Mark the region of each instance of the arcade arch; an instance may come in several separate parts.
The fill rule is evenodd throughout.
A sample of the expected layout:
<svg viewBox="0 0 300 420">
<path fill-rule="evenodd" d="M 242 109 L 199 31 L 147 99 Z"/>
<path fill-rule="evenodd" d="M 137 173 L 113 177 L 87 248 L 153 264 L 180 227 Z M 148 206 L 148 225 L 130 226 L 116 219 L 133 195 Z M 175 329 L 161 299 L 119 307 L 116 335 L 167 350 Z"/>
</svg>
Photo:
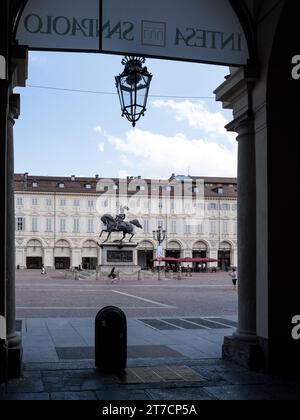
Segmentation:
<svg viewBox="0 0 300 420">
<path fill-rule="evenodd" d="M 231 75 L 216 91 L 217 98 L 228 108 L 233 108 L 234 120 L 227 128 L 238 133 L 239 149 L 239 276 L 243 279 L 239 288 L 239 325 L 237 333 L 225 340 L 223 355 L 251 368 L 271 368 L 274 372 L 288 367 L 294 373 L 299 367 L 298 359 L 300 342 L 293 342 L 287 328 L 299 305 L 299 284 L 296 270 L 289 275 L 295 278 L 282 289 L 282 283 L 273 276 L 276 265 L 276 241 L 272 240 L 278 232 L 278 223 L 270 220 L 270 206 L 277 201 L 279 184 L 286 188 L 286 183 L 279 179 L 278 168 L 289 173 L 289 179 L 298 179 L 299 157 L 296 140 L 299 136 L 299 86 L 289 79 L 292 57 L 299 48 L 298 38 L 297 2 L 272 0 L 268 1 L 230 0 L 245 30 L 251 55 L 248 65 L 235 70 L 231 69 Z M 13 33 L 17 28 L 17 17 L 25 0 L 1 1 L 0 25 L 5 35 L 0 38 L 0 56 L 5 56 L 10 70 L 14 68 L 15 72 L 9 75 L 9 81 L 0 79 L 0 134 L 1 138 L 0 163 L 0 191 L 3 198 L 0 203 L 0 248 L 0 312 L 7 320 L 7 333 L 13 343 L 14 357 L 8 359 L 15 361 L 9 366 L 10 376 L 20 374 L 21 349 L 19 361 L 16 356 L 18 347 L 14 324 L 14 275 L 11 269 L 11 252 L 6 254 L 7 244 L 13 243 L 14 221 L 7 218 L 13 208 L 9 186 L 13 175 L 11 145 L 7 149 L 8 140 L 12 142 L 12 123 L 8 119 L 8 98 L 12 91 L 12 79 L 15 86 L 22 83 L 26 59 L 22 53 L 22 48 L 12 48 Z M 297 209 L 297 195 L 290 181 L 290 208 Z M 280 237 L 285 237 L 283 242 L 293 240 L 294 232 L 280 231 Z M 287 138 L 293 147 L 281 147 L 282 139 Z M 16 107 L 10 113 L 10 120 L 17 117 Z M 286 115 L 282 117 L 283 103 L 288 105 Z M 258 44 L 258 61 L 254 48 Z M 281 206 L 277 206 L 276 215 L 280 214 Z M 13 24 L 10 28 L 8 22 Z"/>
</svg>

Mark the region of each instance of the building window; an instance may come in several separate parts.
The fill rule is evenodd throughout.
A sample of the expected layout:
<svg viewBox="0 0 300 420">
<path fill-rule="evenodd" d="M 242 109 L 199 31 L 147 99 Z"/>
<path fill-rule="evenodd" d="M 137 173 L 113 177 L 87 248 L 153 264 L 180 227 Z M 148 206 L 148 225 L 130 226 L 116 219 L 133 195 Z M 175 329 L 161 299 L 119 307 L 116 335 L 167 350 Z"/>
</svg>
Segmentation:
<svg viewBox="0 0 300 420">
<path fill-rule="evenodd" d="M 38 205 L 38 201 L 37 198 L 32 198 L 32 204 L 33 206 L 37 206 Z"/>
<path fill-rule="evenodd" d="M 66 200 L 65 199 L 61 199 L 60 202 L 60 206 L 62 206 L 62 207 L 66 206 Z"/>
<path fill-rule="evenodd" d="M 191 234 L 191 229 L 192 231 L 191 226 L 192 225 L 187 224 L 185 224 L 185 233 L 187 234 Z"/>
<path fill-rule="evenodd" d="M 235 235 L 239 234 L 238 233 L 238 227 L 237 222 L 233 222 L 234 232 Z"/>
<path fill-rule="evenodd" d="M 32 217 L 32 232 L 37 232 L 38 230 L 38 222 L 36 217 Z"/>
<path fill-rule="evenodd" d="M 205 210 L 205 204 L 201 202 L 198 202 L 196 206 L 197 208 L 197 209 L 201 210 Z"/>
<path fill-rule="evenodd" d="M 52 199 L 48 199 L 50 198 L 46 199 L 46 205 L 49 207 L 53 206 L 52 205 Z"/>
<path fill-rule="evenodd" d="M 35 188 L 39 187 L 38 186 L 38 182 L 37 181 L 33 181 L 32 183 L 32 187 Z"/>
<path fill-rule="evenodd" d="M 237 211 L 237 204 L 233 204 L 232 206 L 232 210 L 235 211 Z"/>
<path fill-rule="evenodd" d="M 162 220 L 159 220 L 157 225 L 158 229 L 160 226 L 163 231 L 164 228 L 164 224 Z"/>
<path fill-rule="evenodd" d="M 209 203 L 208 206 L 208 210 L 213 211 L 218 210 L 218 206 L 217 203 Z"/>
<path fill-rule="evenodd" d="M 171 223 L 171 232 L 172 234 L 176 234 L 177 232 L 177 222 L 173 220 Z"/>
<path fill-rule="evenodd" d="M 86 189 L 91 189 L 92 187 L 93 186 L 89 183 L 85 184 L 85 186 Z"/>
<path fill-rule="evenodd" d="M 66 220 L 64 219 L 60 219 L 60 232 L 62 233 L 66 232 Z"/>
<path fill-rule="evenodd" d="M 143 227 L 144 233 L 149 233 L 149 220 L 144 220 L 143 223 Z"/>
<path fill-rule="evenodd" d="M 230 211 L 230 204 L 223 203 L 221 206 L 221 210 L 226 211 Z"/>
<path fill-rule="evenodd" d="M 23 199 L 20 197 L 18 197 L 17 200 L 17 204 L 18 206 L 22 206 L 23 204 Z"/>
<path fill-rule="evenodd" d="M 25 218 L 21 217 L 17 217 L 16 222 L 16 230 L 19 231 L 25 231 Z"/>
<path fill-rule="evenodd" d="M 88 233 L 94 233 L 94 221 L 93 219 L 89 219 L 88 222 Z"/>
<path fill-rule="evenodd" d="M 94 201 L 92 200 L 88 200 L 88 207 L 90 208 L 94 208 Z"/>
<path fill-rule="evenodd" d="M 228 233 L 228 222 L 223 222 L 223 234 L 227 235 Z"/>
<path fill-rule="evenodd" d="M 216 222 L 210 222 L 210 234 L 215 235 L 216 233 Z"/>
<path fill-rule="evenodd" d="M 73 222 L 73 232 L 75 233 L 79 233 L 79 219 L 74 219 Z"/>
<path fill-rule="evenodd" d="M 62 182 L 61 181 L 58 185 L 58 187 L 62 189 L 65 188 L 65 184 Z"/>
<path fill-rule="evenodd" d="M 52 232 L 52 220 L 51 218 L 47 218 L 46 221 L 46 232 Z"/>
<path fill-rule="evenodd" d="M 80 200 L 76 199 L 74 201 L 74 207 L 79 207 L 80 205 Z"/>
<path fill-rule="evenodd" d="M 203 227 L 203 223 L 199 224 L 198 223 L 197 230 L 198 235 L 199 234 L 203 234 L 204 233 L 203 230 L 204 230 Z"/>
</svg>

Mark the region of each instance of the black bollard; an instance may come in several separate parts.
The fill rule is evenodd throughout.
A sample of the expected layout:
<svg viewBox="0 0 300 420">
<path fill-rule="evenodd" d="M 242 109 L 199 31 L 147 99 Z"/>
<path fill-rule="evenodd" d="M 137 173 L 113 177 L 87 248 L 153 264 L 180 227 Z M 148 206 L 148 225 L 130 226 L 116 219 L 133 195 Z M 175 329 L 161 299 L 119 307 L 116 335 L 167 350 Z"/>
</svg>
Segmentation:
<svg viewBox="0 0 300 420">
<path fill-rule="evenodd" d="M 95 364 L 96 368 L 105 373 L 119 373 L 125 370 L 127 365 L 127 323 L 125 313 L 120 309 L 113 306 L 109 306 L 100 310 L 97 315 L 95 321 Z"/>
</svg>

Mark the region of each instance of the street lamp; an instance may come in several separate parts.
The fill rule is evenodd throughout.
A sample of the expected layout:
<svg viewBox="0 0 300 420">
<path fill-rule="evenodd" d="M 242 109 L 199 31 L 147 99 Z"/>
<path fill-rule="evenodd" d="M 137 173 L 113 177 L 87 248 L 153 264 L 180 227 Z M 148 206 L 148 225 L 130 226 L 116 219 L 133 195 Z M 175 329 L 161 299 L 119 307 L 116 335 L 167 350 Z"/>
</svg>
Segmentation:
<svg viewBox="0 0 300 420">
<path fill-rule="evenodd" d="M 160 225 L 157 230 L 152 232 L 153 234 L 153 239 L 158 242 L 157 251 L 157 257 L 159 262 L 158 271 L 158 280 L 161 280 L 160 265 L 160 258 L 163 258 L 163 250 L 161 245 L 165 239 L 166 237 L 166 231 L 161 229 L 163 228 Z"/>
<path fill-rule="evenodd" d="M 147 67 L 142 65 L 146 62 L 144 57 L 126 56 L 122 61 L 122 63 L 125 67 L 123 71 L 120 75 L 115 77 L 119 98 L 123 117 L 125 115 L 135 128 L 136 123 L 145 112 L 152 75 L 148 71 Z"/>
</svg>

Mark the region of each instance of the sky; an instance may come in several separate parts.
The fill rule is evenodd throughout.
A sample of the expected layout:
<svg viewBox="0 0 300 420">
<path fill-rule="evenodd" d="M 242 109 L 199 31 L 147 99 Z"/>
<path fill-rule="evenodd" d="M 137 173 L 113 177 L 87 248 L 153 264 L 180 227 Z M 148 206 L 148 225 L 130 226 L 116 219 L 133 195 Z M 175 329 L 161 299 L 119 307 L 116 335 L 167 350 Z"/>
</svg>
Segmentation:
<svg viewBox="0 0 300 420">
<path fill-rule="evenodd" d="M 122 72 L 121 56 L 98 54 L 39 52 L 29 52 L 29 73 L 26 88 L 16 88 L 15 93 L 21 93 L 21 114 L 15 125 L 15 172 L 47 176 L 72 176 L 92 177 L 96 175 L 106 178 L 133 176 L 161 179 L 169 178 L 172 173 L 208 177 L 237 177 L 237 142 L 233 133 L 227 133 L 224 127 L 232 118 L 232 111 L 222 109 L 222 104 L 215 101 L 213 92 L 224 80 L 229 71 L 228 67 L 161 60 L 147 59 L 146 64 L 153 77 L 145 116 L 140 119 L 135 128 L 122 116 L 118 97 L 116 93 L 114 76 Z M 109 94 L 94 93 L 49 89 L 44 87 L 80 90 L 92 92 L 108 92 Z"/>
</svg>

